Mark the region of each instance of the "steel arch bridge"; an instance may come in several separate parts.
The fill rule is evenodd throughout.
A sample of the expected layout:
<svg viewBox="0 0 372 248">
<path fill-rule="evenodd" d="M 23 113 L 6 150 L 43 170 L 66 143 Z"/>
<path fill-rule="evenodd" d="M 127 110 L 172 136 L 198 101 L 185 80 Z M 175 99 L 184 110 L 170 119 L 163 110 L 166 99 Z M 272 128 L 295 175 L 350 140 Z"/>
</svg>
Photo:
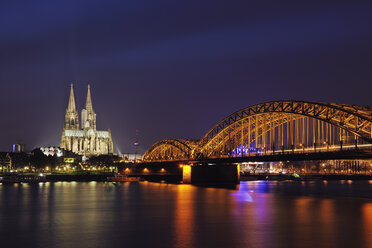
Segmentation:
<svg viewBox="0 0 372 248">
<path fill-rule="evenodd" d="M 144 155 L 145 160 L 162 160 L 166 158 L 169 160 L 178 159 L 191 158 L 192 152 L 196 147 L 198 143 L 198 140 L 176 139 L 164 139 L 155 143 L 148 149 Z"/>
<path fill-rule="evenodd" d="M 245 156 L 271 154 L 278 152 L 316 152 L 325 150 L 354 148 L 366 146 L 371 148 L 372 142 L 372 108 L 354 105 L 300 101 L 283 100 L 260 103 L 239 110 L 220 121 L 199 140 L 168 139 L 159 141 L 152 145 L 144 155 L 144 160 L 150 161 L 159 160 L 168 160 L 198 158 L 208 158 L 230 156 Z"/>
</svg>

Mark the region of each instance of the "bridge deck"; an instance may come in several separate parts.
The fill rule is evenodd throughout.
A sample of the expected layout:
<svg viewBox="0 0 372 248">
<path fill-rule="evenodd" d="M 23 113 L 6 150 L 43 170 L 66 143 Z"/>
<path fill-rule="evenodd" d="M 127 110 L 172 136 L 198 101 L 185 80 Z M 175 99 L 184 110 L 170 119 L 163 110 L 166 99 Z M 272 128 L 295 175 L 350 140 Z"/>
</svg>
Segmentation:
<svg viewBox="0 0 372 248">
<path fill-rule="evenodd" d="M 175 164 L 205 162 L 211 162 L 209 163 L 218 162 L 231 163 L 254 162 L 266 162 L 289 161 L 298 161 L 321 160 L 327 160 L 350 159 L 372 159 L 372 149 L 346 149 L 340 150 L 328 149 L 330 150 L 323 149 L 319 149 L 316 151 L 308 152 L 301 149 L 295 150 L 289 150 L 266 153 L 267 154 L 255 154 L 239 156 L 226 156 L 203 158 L 195 158 L 175 160 L 167 160 L 145 161 L 142 163 L 147 164 L 157 164 L 155 163 L 168 164 L 166 163 Z"/>
</svg>

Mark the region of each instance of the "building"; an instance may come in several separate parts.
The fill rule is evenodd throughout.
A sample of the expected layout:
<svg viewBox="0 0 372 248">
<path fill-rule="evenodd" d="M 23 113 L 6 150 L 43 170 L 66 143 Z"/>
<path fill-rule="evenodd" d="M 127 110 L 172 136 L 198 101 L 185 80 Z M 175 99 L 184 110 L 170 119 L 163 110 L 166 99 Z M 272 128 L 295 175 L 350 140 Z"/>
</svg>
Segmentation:
<svg viewBox="0 0 372 248">
<path fill-rule="evenodd" d="M 126 153 L 118 155 L 124 159 L 124 161 L 133 161 L 142 160 L 143 156 L 143 154 L 133 153 Z"/>
<path fill-rule="evenodd" d="M 25 144 L 21 144 L 17 143 L 18 144 L 13 144 L 12 147 L 12 152 L 15 153 L 20 153 L 25 151 Z"/>
<path fill-rule="evenodd" d="M 57 147 L 40 147 L 40 149 L 46 157 L 47 156 L 52 156 L 56 155 L 57 157 L 61 157 L 65 154 L 63 154 L 63 150 Z"/>
<path fill-rule="evenodd" d="M 8 171 L 12 169 L 12 159 L 10 155 L 10 153 L 4 152 L 0 152 L 0 172 Z"/>
<path fill-rule="evenodd" d="M 66 150 L 71 151 L 80 155 L 90 156 L 94 156 L 113 153 L 113 144 L 110 130 L 106 131 L 96 131 L 96 114 L 93 109 L 90 90 L 90 86 L 88 84 L 88 89 L 85 109 L 82 110 L 81 115 L 81 128 L 79 125 L 79 119 L 75 104 L 73 86 L 71 83 L 70 95 L 67 110 L 66 108 L 65 118 L 60 147 Z"/>
</svg>

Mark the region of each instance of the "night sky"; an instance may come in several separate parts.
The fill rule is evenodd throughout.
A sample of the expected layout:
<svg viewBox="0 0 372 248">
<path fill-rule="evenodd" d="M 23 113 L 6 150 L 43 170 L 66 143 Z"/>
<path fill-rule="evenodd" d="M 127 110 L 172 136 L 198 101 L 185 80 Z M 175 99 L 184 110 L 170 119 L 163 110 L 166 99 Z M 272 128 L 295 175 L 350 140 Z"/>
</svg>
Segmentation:
<svg viewBox="0 0 372 248">
<path fill-rule="evenodd" d="M 372 1 L 312 1 L 184 0 L 144 0 L 98 1 L 67 0 L 61 1 L 41 0 L 0 0 L 0 104 L 1 124 L 0 151 L 10 151 L 12 143 L 19 142 L 25 143 L 28 150 L 45 145 L 59 146 L 65 111 L 68 102 L 69 86 L 73 81 L 79 117 L 85 102 L 87 83 L 91 85 L 93 105 L 97 115 L 97 128 L 101 130 L 111 129 L 116 152 L 134 152 L 135 132 L 139 130 L 142 152 L 155 141 L 165 138 L 199 138 L 223 118 L 243 107 L 270 100 L 291 99 L 366 105 L 372 105 Z"/>
</svg>

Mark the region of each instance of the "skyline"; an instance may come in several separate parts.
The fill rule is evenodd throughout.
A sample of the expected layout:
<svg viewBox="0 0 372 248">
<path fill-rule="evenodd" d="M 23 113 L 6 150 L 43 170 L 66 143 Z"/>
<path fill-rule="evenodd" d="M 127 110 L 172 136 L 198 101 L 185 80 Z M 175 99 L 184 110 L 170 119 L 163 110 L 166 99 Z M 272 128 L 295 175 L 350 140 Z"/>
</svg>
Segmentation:
<svg viewBox="0 0 372 248">
<path fill-rule="evenodd" d="M 74 83 L 77 108 L 83 108 L 87 84 L 91 84 L 93 105 L 98 116 L 97 125 L 100 129 L 111 129 L 116 152 L 133 153 L 136 130 L 140 133 L 141 153 L 156 141 L 165 138 L 183 138 L 198 139 L 218 122 L 233 112 L 253 104 L 273 100 L 289 99 L 365 105 L 371 105 L 372 32 L 370 32 L 372 4 L 365 3 L 337 4 L 333 1 L 317 4 L 309 1 L 305 4 L 273 3 L 268 7 L 264 4 L 233 1 L 227 6 L 223 1 L 181 2 L 161 1 L 157 2 L 137 1 L 106 3 L 95 1 L 88 5 L 79 0 L 47 5 L 41 0 L 22 8 L 27 2 L 8 2 L 0 3 L 0 30 L 3 34 L 0 40 L 0 79 L 2 87 L 0 98 L 2 117 L 0 151 L 10 150 L 13 143 L 20 141 L 26 144 L 28 150 L 41 145 L 59 145 L 63 126 L 64 112 L 67 106 L 70 83 Z"/>
</svg>

